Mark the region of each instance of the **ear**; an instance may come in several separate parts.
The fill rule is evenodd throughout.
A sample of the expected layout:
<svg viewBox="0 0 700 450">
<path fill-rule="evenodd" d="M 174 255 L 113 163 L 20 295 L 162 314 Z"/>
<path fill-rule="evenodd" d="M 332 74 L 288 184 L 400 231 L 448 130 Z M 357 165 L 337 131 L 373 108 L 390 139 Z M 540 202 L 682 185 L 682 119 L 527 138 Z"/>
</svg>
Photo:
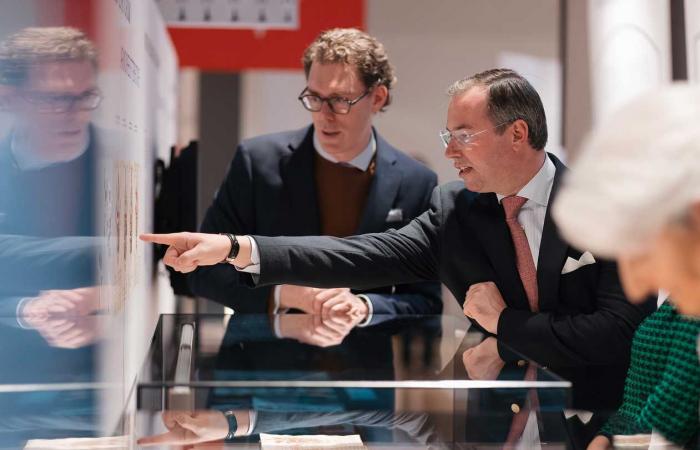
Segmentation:
<svg viewBox="0 0 700 450">
<path fill-rule="evenodd" d="M 371 95 L 372 105 L 372 112 L 375 113 L 379 112 L 384 106 L 386 103 L 389 95 L 389 91 L 385 85 L 380 85 L 375 87 L 372 91 Z"/>
<path fill-rule="evenodd" d="M 519 148 L 523 148 L 523 146 L 529 146 L 529 128 L 526 122 L 521 119 L 517 119 L 511 124 L 512 130 L 512 140 L 513 146 Z"/>
</svg>

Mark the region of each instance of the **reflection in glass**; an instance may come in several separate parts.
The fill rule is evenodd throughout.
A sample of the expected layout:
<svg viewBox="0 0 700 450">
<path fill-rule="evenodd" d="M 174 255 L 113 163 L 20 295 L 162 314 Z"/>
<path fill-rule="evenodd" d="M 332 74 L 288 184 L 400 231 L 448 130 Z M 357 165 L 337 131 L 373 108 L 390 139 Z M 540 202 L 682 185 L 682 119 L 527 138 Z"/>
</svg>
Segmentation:
<svg viewBox="0 0 700 450">
<path fill-rule="evenodd" d="M 91 112 L 99 106 L 101 98 L 97 84 L 97 52 L 93 43 L 79 30 L 67 27 L 28 27 L 5 37 L 0 46 L 0 105 L 8 118 L 2 129 L 7 131 L 0 139 L 0 293 L 0 349 L 0 375 L 0 448 L 22 448 L 28 440 L 96 436 L 99 432 L 97 378 L 95 372 L 101 326 L 100 289 L 95 274 L 100 246 L 95 219 L 95 169 L 99 150 Z"/>
</svg>

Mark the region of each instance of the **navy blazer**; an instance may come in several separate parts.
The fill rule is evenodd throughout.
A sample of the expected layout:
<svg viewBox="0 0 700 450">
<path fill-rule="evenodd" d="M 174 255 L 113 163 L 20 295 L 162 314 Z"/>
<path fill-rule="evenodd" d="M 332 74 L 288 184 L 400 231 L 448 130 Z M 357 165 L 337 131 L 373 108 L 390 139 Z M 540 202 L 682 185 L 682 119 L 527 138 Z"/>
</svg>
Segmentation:
<svg viewBox="0 0 700 450">
<path fill-rule="evenodd" d="M 260 285 L 272 283 L 302 283 L 317 286 L 346 285 L 362 289 L 389 283 L 407 283 L 422 280 L 441 280 L 461 302 L 471 284 L 492 281 L 499 288 L 507 307 L 500 316 L 497 333 L 499 341 L 514 347 L 530 358 L 543 364 L 556 367 L 624 364 L 628 363 L 632 336 L 637 326 L 653 309 L 653 305 L 636 306 L 628 303 L 620 285 L 616 266 L 613 262 L 601 260 L 566 274 L 561 273 L 567 257 L 578 259 L 583 253 L 562 241 L 548 207 L 543 230 L 537 270 L 540 312 L 531 312 L 515 263 L 515 254 L 503 210 L 494 193 L 479 194 L 468 191 L 460 180 L 435 188 L 429 210 L 400 230 L 341 239 L 325 237 L 282 238 L 255 236 L 261 259 Z M 555 156 L 549 155 L 557 167 L 550 202 L 555 198 L 565 167 Z"/>
<path fill-rule="evenodd" d="M 227 175 L 206 214 L 201 227 L 201 232 L 300 236 L 320 234 L 321 228 L 314 171 L 313 125 L 299 130 L 260 136 L 242 142 L 237 148 Z M 374 131 L 376 142 L 376 168 L 357 234 L 379 232 L 392 228 L 400 228 L 427 209 L 431 193 L 437 182 L 437 176 L 426 167 L 393 147 Z M 241 283 L 241 275 L 230 265 L 219 264 L 214 266 L 200 267 L 188 277 L 191 290 L 197 295 L 208 298 L 230 307 L 239 312 L 256 313 L 267 312 L 272 286 L 252 290 Z M 423 282 L 395 285 L 390 282 L 373 286 L 371 290 L 357 290 L 370 298 L 375 314 L 439 314 L 443 310 L 439 284 L 435 282 Z M 401 221 L 387 221 L 390 209 L 402 209 Z"/>
</svg>

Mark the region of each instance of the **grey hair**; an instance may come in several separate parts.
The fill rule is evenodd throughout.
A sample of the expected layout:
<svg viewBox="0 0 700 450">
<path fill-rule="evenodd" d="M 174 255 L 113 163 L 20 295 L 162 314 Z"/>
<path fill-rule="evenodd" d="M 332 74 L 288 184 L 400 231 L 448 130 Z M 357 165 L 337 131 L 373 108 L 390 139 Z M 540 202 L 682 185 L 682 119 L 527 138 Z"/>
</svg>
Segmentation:
<svg viewBox="0 0 700 450">
<path fill-rule="evenodd" d="M 679 83 L 640 97 L 623 107 L 588 137 L 579 156 L 566 178 L 554 205 L 553 214 L 564 237 L 577 246 L 607 257 L 614 257 L 639 251 L 667 225 L 685 216 L 692 204 L 700 200 L 700 88 Z"/>
<path fill-rule="evenodd" d="M 25 82 L 29 68 L 35 64 L 43 62 L 58 61 L 85 60 L 97 67 L 97 51 L 94 45 L 83 32 L 71 27 L 29 27 L 21 30 L 11 35 L 0 44 L 0 84 L 19 86 Z"/>
<path fill-rule="evenodd" d="M 510 69 L 491 69 L 457 81 L 447 88 L 447 95 L 451 97 L 459 96 L 475 86 L 485 86 L 488 90 L 488 111 L 489 117 L 493 124 L 503 124 L 496 128 L 499 134 L 503 133 L 508 124 L 518 119 L 525 121 L 528 126 L 528 141 L 531 147 L 538 150 L 544 149 L 548 136 L 546 117 L 543 105 L 538 93 L 527 80 L 515 71 Z"/>
</svg>

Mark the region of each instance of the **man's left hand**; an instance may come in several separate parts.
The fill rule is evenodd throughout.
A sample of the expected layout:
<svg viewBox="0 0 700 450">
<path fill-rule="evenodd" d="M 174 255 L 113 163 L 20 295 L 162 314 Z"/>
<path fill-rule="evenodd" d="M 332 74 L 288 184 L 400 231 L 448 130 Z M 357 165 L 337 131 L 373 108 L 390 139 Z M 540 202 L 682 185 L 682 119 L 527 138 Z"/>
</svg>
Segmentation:
<svg viewBox="0 0 700 450">
<path fill-rule="evenodd" d="M 473 380 L 496 380 L 505 364 L 498 352 L 497 340 L 492 337 L 488 337 L 478 345 L 467 350 L 463 354 L 463 362 L 468 375 Z"/>
<path fill-rule="evenodd" d="M 484 282 L 471 285 L 466 295 L 463 310 L 465 315 L 479 324 L 484 329 L 490 333 L 497 334 L 498 322 L 501 312 L 507 307 L 500 292 L 494 282 Z"/>
<path fill-rule="evenodd" d="M 322 291 L 314 298 L 312 306 L 313 310 L 313 314 L 319 315 L 325 320 L 329 320 L 335 317 L 340 317 L 341 319 L 350 318 L 357 324 L 362 321 L 368 316 L 369 312 L 367 305 L 359 297 L 355 295 L 347 288 L 331 289 Z"/>
</svg>

